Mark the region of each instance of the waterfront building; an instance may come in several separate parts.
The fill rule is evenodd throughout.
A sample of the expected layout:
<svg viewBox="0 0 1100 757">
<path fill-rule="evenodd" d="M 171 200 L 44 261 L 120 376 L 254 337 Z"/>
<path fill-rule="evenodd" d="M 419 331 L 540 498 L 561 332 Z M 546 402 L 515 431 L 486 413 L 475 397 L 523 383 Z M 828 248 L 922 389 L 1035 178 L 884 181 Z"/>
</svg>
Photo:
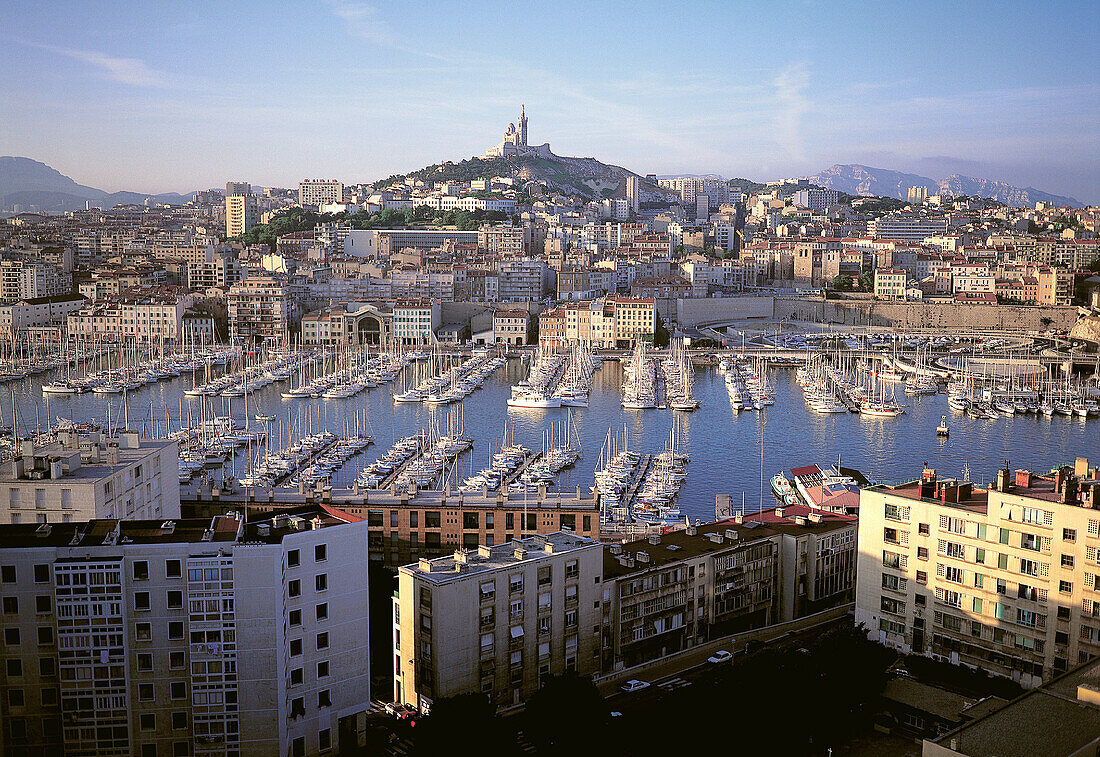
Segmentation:
<svg viewBox="0 0 1100 757">
<path fill-rule="evenodd" d="M 861 496 L 856 621 L 866 626 L 872 638 L 906 653 L 919 654 L 976 667 L 1032 687 L 1067 670 L 1072 665 L 1100 655 L 1100 503 L 1100 480 L 1086 458 L 1078 458 L 1073 467 L 1063 466 L 1050 475 L 1004 469 L 998 473 L 995 486 L 985 491 L 968 482 L 939 479 L 934 470 L 925 468 L 919 480 L 893 486 L 882 485 L 864 489 Z"/>
<path fill-rule="evenodd" d="M 79 311 L 85 302 L 84 297 L 72 293 L 47 297 L 19 300 L 15 302 L 0 305 L 0 338 L 9 340 L 17 337 L 29 329 L 55 325 L 65 327 L 69 314 Z"/>
<path fill-rule="evenodd" d="M 309 206 L 316 207 L 326 204 L 342 202 L 344 190 L 343 184 L 337 180 L 307 179 L 299 182 L 298 201 L 299 205 L 305 207 Z"/>
<path fill-rule="evenodd" d="M 67 315 L 67 331 L 70 336 L 109 338 L 119 341 L 129 339 L 145 342 L 177 341 L 183 337 L 183 316 L 195 301 L 190 294 L 174 294 L 164 288 L 129 289 L 124 294 L 95 301 L 85 301 L 81 307 Z"/>
<path fill-rule="evenodd" d="M 355 302 L 323 308 L 303 316 L 301 324 L 302 344 L 307 345 L 384 345 L 392 343 L 394 325 L 394 312 L 391 307 L 376 303 L 359 303 Z"/>
<path fill-rule="evenodd" d="M 405 346 L 427 344 L 434 341 L 436 329 L 441 325 L 441 306 L 438 300 L 408 300 L 395 302 L 392 309 L 393 334 L 397 343 Z"/>
<path fill-rule="evenodd" d="M 0 523 L 62 523 L 100 518 L 177 518 L 180 514 L 180 501 L 177 477 L 178 448 L 175 441 L 140 439 L 136 432 L 123 432 L 113 439 L 97 432 L 81 437 L 74 432 L 62 431 L 57 442 L 46 445 L 24 442 L 18 456 L 0 466 Z"/>
<path fill-rule="evenodd" d="M 69 523 L 0 526 L 0 588 L 5 666 L 0 683 L 4 714 L 0 744 L 7 755 L 34 749 L 46 753 L 110 755 L 300 755 L 325 753 L 364 729 L 369 693 L 367 548 L 364 523 L 337 510 L 319 506 L 249 524 L 234 513 L 201 520 L 95 520 Z"/>
<path fill-rule="evenodd" d="M 54 265 L 45 263 L 32 263 L 24 260 L 6 259 L 0 261 L 0 301 L 14 301 L 22 299 L 34 299 L 72 294 L 72 273 Z"/>
<path fill-rule="evenodd" d="M 520 309 L 504 309 L 493 311 L 493 333 L 495 342 L 520 346 L 528 344 L 529 327 L 531 317 L 527 310 Z"/>
<path fill-rule="evenodd" d="M 542 535 L 532 535 L 498 545 L 456 550 L 453 555 L 432 559 L 425 558 L 398 570 L 398 590 L 393 602 L 395 700 L 427 710 L 436 699 L 470 693 L 484 693 L 500 708 L 521 705 L 550 677 L 572 671 L 586 676 L 599 670 L 599 619 L 604 547 L 599 541 L 566 531 Z"/>
<path fill-rule="evenodd" d="M 232 286 L 227 293 L 227 308 L 231 339 L 253 344 L 263 340 L 284 338 L 291 329 L 297 326 L 300 319 L 298 305 L 291 296 L 289 287 L 282 278 L 275 276 L 259 276 L 246 279 Z"/>
</svg>

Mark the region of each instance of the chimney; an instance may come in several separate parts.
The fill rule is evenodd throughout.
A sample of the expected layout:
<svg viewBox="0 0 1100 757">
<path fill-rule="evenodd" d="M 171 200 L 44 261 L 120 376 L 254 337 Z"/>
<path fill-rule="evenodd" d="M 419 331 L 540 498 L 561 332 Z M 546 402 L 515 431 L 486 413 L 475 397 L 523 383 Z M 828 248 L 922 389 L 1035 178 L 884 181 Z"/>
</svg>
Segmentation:
<svg viewBox="0 0 1100 757">
<path fill-rule="evenodd" d="M 658 534 L 652 534 L 648 536 L 648 543 L 652 545 L 659 545 L 661 542 L 661 536 Z"/>
<path fill-rule="evenodd" d="M 1007 466 L 998 471 L 996 481 L 996 488 L 998 491 L 1005 492 L 1009 491 L 1010 485 L 1010 481 L 1011 471 Z"/>
<path fill-rule="evenodd" d="M 785 509 L 782 507 L 775 507 L 775 516 L 778 518 L 783 518 L 785 515 Z"/>
<path fill-rule="evenodd" d="M 1032 475 L 1030 471 L 1021 469 L 1016 471 L 1015 478 L 1015 486 L 1022 488 L 1028 488 L 1031 484 Z"/>
<path fill-rule="evenodd" d="M 823 519 L 822 515 L 818 512 L 811 512 L 808 516 L 808 520 L 812 523 L 822 523 Z"/>
<path fill-rule="evenodd" d="M 108 465 L 118 465 L 118 447 L 112 444 L 107 447 L 107 459 L 106 461 Z"/>
<path fill-rule="evenodd" d="M 1074 475 L 1081 479 L 1088 477 L 1089 465 L 1089 461 L 1087 457 L 1077 457 L 1075 460 L 1074 471 Z"/>
<path fill-rule="evenodd" d="M 21 442 L 21 454 L 26 457 L 33 457 L 34 453 L 34 443 L 30 440 Z"/>
<path fill-rule="evenodd" d="M 432 572 L 432 564 L 430 559 L 426 558 L 419 558 L 418 569 L 422 572 L 428 573 Z"/>
<path fill-rule="evenodd" d="M 454 552 L 454 560 L 457 565 L 465 565 L 468 561 L 468 557 L 466 551 L 463 549 L 459 549 Z"/>
<path fill-rule="evenodd" d="M 735 541 L 739 538 L 739 534 L 736 530 L 732 529 L 726 529 L 724 532 L 724 539 L 731 541 Z"/>
<path fill-rule="evenodd" d="M 1076 477 L 1071 474 L 1066 475 L 1064 496 L 1062 500 L 1064 504 L 1077 504 L 1078 481 Z"/>
<path fill-rule="evenodd" d="M 484 545 L 480 545 L 478 548 L 478 557 L 483 559 L 487 559 L 491 557 L 491 547 Z"/>
<path fill-rule="evenodd" d="M 742 524 L 744 519 L 743 518 L 743 514 L 739 513 L 735 515 L 733 519 L 736 524 Z"/>
<path fill-rule="evenodd" d="M 688 525 L 685 530 L 686 535 L 691 536 L 696 535 L 697 531 L 696 527 L 693 525 Z"/>
<path fill-rule="evenodd" d="M 922 483 L 927 482 L 936 482 L 936 470 L 932 468 L 925 466 L 922 472 L 921 481 Z"/>
</svg>

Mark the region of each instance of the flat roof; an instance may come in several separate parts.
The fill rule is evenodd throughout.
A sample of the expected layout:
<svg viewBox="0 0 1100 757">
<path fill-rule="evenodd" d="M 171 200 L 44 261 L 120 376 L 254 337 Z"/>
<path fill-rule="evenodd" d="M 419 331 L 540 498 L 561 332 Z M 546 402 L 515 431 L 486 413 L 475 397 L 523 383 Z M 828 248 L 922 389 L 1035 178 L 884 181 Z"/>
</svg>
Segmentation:
<svg viewBox="0 0 1100 757">
<path fill-rule="evenodd" d="M 999 709 L 976 719 L 942 735 L 931 742 L 968 757 L 1040 757 L 1073 754 L 1100 738 L 1100 706 L 1078 700 L 1078 685 L 1100 688 L 1100 657 L 1083 664 L 1042 686 L 1026 693 Z"/>
<path fill-rule="evenodd" d="M 616 577 L 645 571 L 702 555 L 751 544 L 778 534 L 825 533 L 856 524 L 855 516 L 812 510 L 802 504 L 782 507 L 782 516 L 774 508 L 743 516 L 741 524 L 732 518 L 695 526 L 695 535 L 691 535 L 685 530 L 673 530 L 660 535 L 660 543 L 651 544 L 648 537 L 622 544 L 622 555 L 636 558 L 634 567 L 625 567 L 609 549 L 604 554 L 604 576 Z M 739 536 L 733 541 L 723 538 L 721 544 L 711 540 L 708 535 L 717 534 L 724 536 L 727 530 L 734 530 Z M 807 521 L 806 525 L 800 525 L 793 519 L 808 516 L 820 516 L 820 522 Z M 648 562 L 638 562 L 636 556 L 638 552 L 645 552 L 649 558 Z"/>
<path fill-rule="evenodd" d="M 82 459 L 81 466 L 74 471 L 65 473 L 58 479 L 49 478 L 40 480 L 25 478 L 16 478 L 11 475 L 12 467 L 9 460 L 0 466 L 0 482 L 9 483 L 23 482 L 46 486 L 52 482 L 70 482 L 78 480 L 90 481 L 110 476 L 119 469 L 139 462 L 169 446 L 178 444 L 173 440 L 159 440 L 141 439 L 139 448 L 118 447 L 118 463 L 112 466 L 106 462 L 106 449 L 100 449 L 100 462 L 92 462 Z M 77 453 L 79 448 L 66 447 L 60 442 L 55 442 L 36 447 L 32 457 L 65 456 Z"/>
<path fill-rule="evenodd" d="M 497 545 L 480 547 L 476 550 L 458 549 L 454 554 L 432 559 L 423 559 L 418 562 L 403 566 L 398 570 L 435 583 L 443 583 L 473 575 L 490 572 L 503 568 L 511 567 L 542 558 L 571 552 L 595 546 L 602 548 L 602 542 L 568 531 L 560 531 L 547 534 L 536 534 Z M 515 551 L 522 547 L 524 553 L 518 558 Z M 460 573 L 457 566 L 465 564 Z"/>
</svg>

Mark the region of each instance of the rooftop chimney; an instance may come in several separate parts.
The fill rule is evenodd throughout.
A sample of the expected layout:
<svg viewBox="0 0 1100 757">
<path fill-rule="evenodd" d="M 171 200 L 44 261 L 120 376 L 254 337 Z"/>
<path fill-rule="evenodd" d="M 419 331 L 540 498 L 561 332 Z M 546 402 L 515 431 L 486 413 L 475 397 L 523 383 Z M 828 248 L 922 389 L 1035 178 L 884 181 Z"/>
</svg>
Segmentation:
<svg viewBox="0 0 1100 757">
<path fill-rule="evenodd" d="M 421 572 L 430 573 L 432 570 L 432 564 L 430 559 L 426 558 L 419 558 L 418 568 Z"/>
<path fill-rule="evenodd" d="M 775 507 L 775 516 L 778 518 L 783 518 L 785 515 L 785 509 L 782 507 Z"/>
<path fill-rule="evenodd" d="M 1021 469 L 1016 471 L 1015 478 L 1015 486 L 1022 488 L 1027 488 L 1031 486 L 1032 472 Z"/>
<path fill-rule="evenodd" d="M 936 470 L 932 468 L 927 467 L 927 464 L 922 471 L 921 482 L 934 482 L 936 479 Z"/>
<path fill-rule="evenodd" d="M 1005 492 L 1009 491 L 1010 485 L 1011 470 L 1007 466 L 997 471 L 996 488 L 998 491 Z"/>
<path fill-rule="evenodd" d="M 1087 457 L 1078 457 L 1075 459 L 1074 474 L 1080 479 L 1087 478 L 1089 469 L 1089 461 Z"/>
</svg>

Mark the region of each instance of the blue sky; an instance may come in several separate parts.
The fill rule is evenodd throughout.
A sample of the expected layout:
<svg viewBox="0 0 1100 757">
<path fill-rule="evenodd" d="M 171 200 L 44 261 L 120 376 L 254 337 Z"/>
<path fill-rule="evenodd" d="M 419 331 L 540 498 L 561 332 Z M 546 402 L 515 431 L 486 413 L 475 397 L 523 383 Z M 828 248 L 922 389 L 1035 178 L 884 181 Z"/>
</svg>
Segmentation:
<svg viewBox="0 0 1100 757">
<path fill-rule="evenodd" d="M 365 181 L 484 151 L 526 102 L 532 142 L 549 141 L 557 154 L 591 156 L 644 173 L 715 173 L 764 180 L 813 173 L 834 163 L 854 162 L 941 177 L 952 172 L 1003 180 L 1100 204 L 1100 3 L 644 2 L 603 3 L 311 2 L 9 2 L 0 34 L 0 153 L 40 159 L 83 183 L 109 190 L 188 191 L 245 179 L 259 185 L 289 186 L 308 176 Z"/>
</svg>

